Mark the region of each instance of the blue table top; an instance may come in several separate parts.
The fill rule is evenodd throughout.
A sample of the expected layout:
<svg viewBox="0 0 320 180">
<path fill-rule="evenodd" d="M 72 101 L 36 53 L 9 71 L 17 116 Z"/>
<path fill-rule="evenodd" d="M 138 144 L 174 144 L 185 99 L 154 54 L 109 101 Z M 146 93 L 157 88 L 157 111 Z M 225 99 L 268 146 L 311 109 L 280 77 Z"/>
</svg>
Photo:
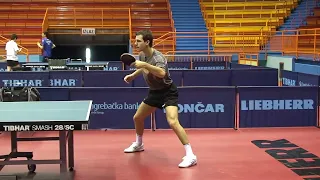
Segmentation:
<svg viewBox="0 0 320 180">
<path fill-rule="evenodd" d="M 67 63 L 67 66 L 81 66 L 85 65 L 89 66 L 100 65 L 107 65 L 111 62 L 106 62 L 102 61 L 104 62 L 92 62 L 88 63 L 84 62 L 75 62 Z M 36 62 L 32 63 L 27 63 L 21 64 L 24 66 L 48 66 L 48 63 Z"/>
<path fill-rule="evenodd" d="M 32 101 L 30 102 L 0 102 L 0 123 L 10 122 L 14 123 L 37 122 L 76 122 L 81 121 L 88 122 L 91 109 L 92 101 Z"/>
</svg>

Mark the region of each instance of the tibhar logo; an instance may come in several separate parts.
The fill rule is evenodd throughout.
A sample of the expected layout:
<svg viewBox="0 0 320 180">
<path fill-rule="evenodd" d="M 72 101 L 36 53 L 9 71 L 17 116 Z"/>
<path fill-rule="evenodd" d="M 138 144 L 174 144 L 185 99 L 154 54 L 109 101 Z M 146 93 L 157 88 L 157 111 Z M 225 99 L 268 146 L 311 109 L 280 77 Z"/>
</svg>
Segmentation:
<svg viewBox="0 0 320 180">
<path fill-rule="evenodd" d="M 108 66 L 110 67 L 105 67 L 104 70 L 107 71 L 114 71 L 121 70 L 120 67 L 112 66 Z"/>
<path fill-rule="evenodd" d="M 282 81 L 283 85 L 290 86 L 296 86 L 296 80 L 294 80 L 286 78 L 282 78 Z"/>
<path fill-rule="evenodd" d="M 68 87 L 72 86 L 76 86 L 77 79 L 50 79 L 50 86 L 60 87 L 63 86 L 70 86 Z"/>
<path fill-rule="evenodd" d="M 314 109 L 314 101 L 311 99 L 288 99 L 284 100 L 242 100 L 241 103 L 241 109 L 242 111 L 253 110 L 305 110 Z"/>
<path fill-rule="evenodd" d="M 2 80 L 2 81 L 5 87 L 6 86 L 13 86 L 11 87 L 18 86 L 25 86 L 34 87 L 38 87 L 42 86 L 42 81 L 44 80 L 39 79 L 35 79 L 31 80 L 23 79 L 17 80 L 19 79 L 16 79 L 12 80 Z"/>
<path fill-rule="evenodd" d="M 30 131 L 30 125 L 3 125 L 4 131 Z"/>
<path fill-rule="evenodd" d="M 202 104 L 202 102 L 198 102 L 197 104 L 178 104 L 178 113 L 202 113 L 219 112 L 224 112 L 224 104 Z M 164 112 L 165 114 L 165 110 L 164 108 Z"/>
<path fill-rule="evenodd" d="M 286 78 L 282 78 L 282 81 L 283 85 L 290 86 L 298 86 L 296 85 L 301 86 L 315 86 L 309 83 L 307 83 L 300 81 L 298 82 L 295 80 L 290 79 Z"/>
<path fill-rule="evenodd" d="M 43 80 L 39 79 L 28 80 L 24 79 L 25 80 L 2 80 L 4 86 L 13 86 L 11 87 L 18 86 L 26 86 L 39 87 L 43 86 Z M 50 86 L 58 87 L 67 86 L 76 86 L 77 79 L 50 79 Z"/>
</svg>

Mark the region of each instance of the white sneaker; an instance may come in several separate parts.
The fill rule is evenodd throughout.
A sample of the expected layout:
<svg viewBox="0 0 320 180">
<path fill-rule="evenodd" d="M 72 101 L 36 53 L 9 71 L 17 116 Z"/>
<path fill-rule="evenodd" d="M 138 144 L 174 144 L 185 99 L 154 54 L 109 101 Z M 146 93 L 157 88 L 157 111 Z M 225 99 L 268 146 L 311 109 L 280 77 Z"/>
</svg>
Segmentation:
<svg viewBox="0 0 320 180">
<path fill-rule="evenodd" d="M 183 160 L 179 165 L 180 168 L 185 168 L 190 167 L 197 164 L 197 158 L 194 154 L 193 156 L 187 156 L 183 157 Z"/>
<path fill-rule="evenodd" d="M 130 153 L 144 151 L 144 146 L 143 142 L 140 146 L 138 143 L 134 142 L 133 142 L 130 147 L 127 148 L 123 151 L 126 153 Z"/>
</svg>

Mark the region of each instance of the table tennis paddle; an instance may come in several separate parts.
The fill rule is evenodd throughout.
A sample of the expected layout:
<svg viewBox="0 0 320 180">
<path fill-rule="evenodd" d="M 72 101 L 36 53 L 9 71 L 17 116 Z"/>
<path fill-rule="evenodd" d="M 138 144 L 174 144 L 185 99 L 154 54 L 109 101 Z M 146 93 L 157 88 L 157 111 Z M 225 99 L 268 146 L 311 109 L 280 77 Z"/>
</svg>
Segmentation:
<svg viewBox="0 0 320 180">
<path fill-rule="evenodd" d="M 129 66 L 134 62 L 136 61 L 135 57 L 132 55 L 128 53 L 125 53 L 121 55 L 120 59 L 125 65 Z"/>
</svg>

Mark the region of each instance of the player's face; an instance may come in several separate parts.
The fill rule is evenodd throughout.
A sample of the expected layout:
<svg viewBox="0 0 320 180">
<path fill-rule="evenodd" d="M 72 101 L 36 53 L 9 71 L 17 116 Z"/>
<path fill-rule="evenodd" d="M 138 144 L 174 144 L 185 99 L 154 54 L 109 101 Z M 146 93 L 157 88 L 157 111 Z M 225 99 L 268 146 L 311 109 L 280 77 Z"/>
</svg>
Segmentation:
<svg viewBox="0 0 320 180">
<path fill-rule="evenodd" d="M 142 35 L 138 35 L 137 37 L 136 35 L 135 44 L 136 48 L 140 51 L 143 51 L 147 46 L 148 48 L 149 41 L 146 41 L 146 43 L 143 39 L 143 36 Z"/>
</svg>

